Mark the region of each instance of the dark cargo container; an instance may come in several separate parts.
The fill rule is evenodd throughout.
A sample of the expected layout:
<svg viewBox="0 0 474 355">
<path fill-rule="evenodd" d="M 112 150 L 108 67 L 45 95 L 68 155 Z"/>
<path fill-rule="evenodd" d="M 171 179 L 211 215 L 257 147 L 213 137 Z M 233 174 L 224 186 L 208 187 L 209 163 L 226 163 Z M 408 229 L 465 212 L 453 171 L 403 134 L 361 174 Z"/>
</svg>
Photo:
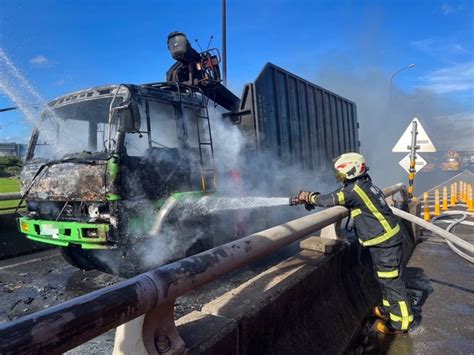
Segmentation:
<svg viewBox="0 0 474 355">
<path fill-rule="evenodd" d="M 359 151 L 357 112 L 355 103 L 343 97 L 305 80 L 268 62 L 255 82 L 245 86 L 240 109 L 240 124 L 250 143 L 250 148 L 259 151 L 270 151 L 284 163 L 293 166 L 299 166 L 312 171 L 319 175 L 326 175 L 325 171 L 331 166 L 332 158 L 345 152 Z"/>
</svg>

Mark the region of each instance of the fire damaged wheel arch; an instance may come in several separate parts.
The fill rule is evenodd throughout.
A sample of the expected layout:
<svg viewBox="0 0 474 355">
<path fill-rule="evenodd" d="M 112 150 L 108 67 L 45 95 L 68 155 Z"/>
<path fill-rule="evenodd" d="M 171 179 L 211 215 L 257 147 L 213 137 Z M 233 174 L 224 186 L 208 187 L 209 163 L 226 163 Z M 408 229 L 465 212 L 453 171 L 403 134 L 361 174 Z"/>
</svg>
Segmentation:
<svg viewBox="0 0 474 355">
<path fill-rule="evenodd" d="M 87 250 L 80 247 L 80 246 L 71 245 L 61 249 L 61 253 L 64 259 L 71 265 L 79 269 L 87 271 L 96 269 L 96 270 L 123 277 L 128 277 L 136 275 L 139 271 L 134 263 L 127 262 L 127 258 L 123 257 L 124 253 L 119 250 Z"/>
<path fill-rule="evenodd" d="M 71 265 L 82 270 L 92 270 L 96 268 L 96 264 L 91 254 L 84 251 L 81 247 L 70 246 L 66 247 L 60 249 L 61 254 L 64 259 Z"/>
</svg>

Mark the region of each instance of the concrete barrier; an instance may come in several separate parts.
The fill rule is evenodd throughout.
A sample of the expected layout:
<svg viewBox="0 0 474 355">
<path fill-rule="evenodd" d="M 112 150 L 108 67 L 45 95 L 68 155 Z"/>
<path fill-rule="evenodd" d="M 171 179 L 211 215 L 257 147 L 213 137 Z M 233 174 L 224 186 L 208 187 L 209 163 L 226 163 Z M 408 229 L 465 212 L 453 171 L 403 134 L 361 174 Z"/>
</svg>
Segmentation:
<svg viewBox="0 0 474 355">
<path fill-rule="evenodd" d="M 356 243 L 343 243 L 342 247 L 332 254 L 325 254 L 315 251 L 305 250 L 261 274 L 204 306 L 201 312 L 194 312 L 178 320 L 177 325 L 178 331 L 183 339 L 190 354 L 267 354 L 342 353 L 348 348 L 364 323 L 371 308 L 379 301 L 381 297 L 368 256 Z"/>
<path fill-rule="evenodd" d="M 46 244 L 38 243 L 27 239 L 24 235 L 19 232 L 16 221 L 17 215 L 13 213 L 7 214 L 0 214 L 0 260 L 44 250 L 50 249 L 54 248 Z"/>
</svg>

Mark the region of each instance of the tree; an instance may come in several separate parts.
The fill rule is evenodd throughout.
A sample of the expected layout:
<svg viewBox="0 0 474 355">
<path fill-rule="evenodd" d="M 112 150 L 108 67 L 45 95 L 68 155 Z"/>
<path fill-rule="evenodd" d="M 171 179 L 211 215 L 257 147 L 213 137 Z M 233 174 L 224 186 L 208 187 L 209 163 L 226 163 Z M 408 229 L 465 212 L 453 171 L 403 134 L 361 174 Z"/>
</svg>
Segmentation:
<svg viewBox="0 0 474 355">
<path fill-rule="evenodd" d="M 6 177 L 18 175 L 20 172 L 22 164 L 22 160 L 20 158 L 13 156 L 0 156 L 0 176 L 6 176 Z"/>
</svg>

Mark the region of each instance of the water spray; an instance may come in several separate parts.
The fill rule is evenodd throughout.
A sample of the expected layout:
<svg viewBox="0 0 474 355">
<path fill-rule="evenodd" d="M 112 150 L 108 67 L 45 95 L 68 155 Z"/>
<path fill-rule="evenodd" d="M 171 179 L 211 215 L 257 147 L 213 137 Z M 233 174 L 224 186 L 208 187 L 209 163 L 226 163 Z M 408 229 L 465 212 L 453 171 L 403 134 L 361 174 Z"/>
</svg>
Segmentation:
<svg viewBox="0 0 474 355">
<path fill-rule="evenodd" d="M 15 66 L 13 62 L 2 48 L 0 48 L 0 77 L 0 92 L 4 93 L 16 106 L 7 109 L 9 110 L 18 109 L 22 112 L 28 123 L 35 127 L 48 122 L 40 122 L 38 108 L 41 107 L 48 111 L 50 121 L 55 122 L 59 121 L 52 111 L 48 109 L 45 101 L 31 83 L 25 77 L 19 69 Z M 54 134 L 54 130 L 42 129 L 43 138 L 45 138 L 58 153 L 62 153 L 64 149 L 57 146 Z"/>
</svg>

